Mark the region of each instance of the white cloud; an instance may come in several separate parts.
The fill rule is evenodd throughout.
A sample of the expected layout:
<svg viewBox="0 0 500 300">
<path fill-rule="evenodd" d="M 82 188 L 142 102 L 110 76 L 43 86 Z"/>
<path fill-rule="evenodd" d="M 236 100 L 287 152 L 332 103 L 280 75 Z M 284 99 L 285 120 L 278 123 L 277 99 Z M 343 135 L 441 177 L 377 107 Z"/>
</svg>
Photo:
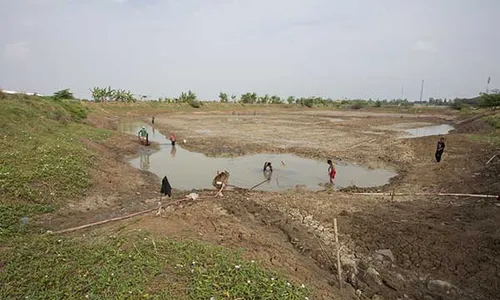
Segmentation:
<svg viewBox="0 0 500 300">
<path fill-rule="evenodd" d="M 437 45 L 431 42 L 427 41 L 419 40 L 414 44 L 413 49 L 417 51 L 426 52 L 435 52 L 438 50 Z"/>
<path fill-rule="evenodd" d="M 26 42 L 19 42 L 15 43 L 7 44 L 4 47 L 4 58 L 11 61 L 23 61 L 27 59 L 30 53 L 29 44 Z"/>
</svg>

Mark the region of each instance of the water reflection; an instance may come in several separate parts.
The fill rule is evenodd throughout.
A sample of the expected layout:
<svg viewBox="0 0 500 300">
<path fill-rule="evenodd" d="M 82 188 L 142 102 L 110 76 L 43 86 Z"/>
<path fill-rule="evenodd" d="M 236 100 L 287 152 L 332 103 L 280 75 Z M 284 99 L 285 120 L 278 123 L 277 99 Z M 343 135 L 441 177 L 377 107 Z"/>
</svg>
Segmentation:
<svg viewBox="0 0 500 300">
<path fill-rule="evenodd" d="M 173 159 L 174 158 L 175 158 L 176 153 L 177 149 L 176 151 L 176 147 L 175 145 L 171 147 L 171 149 L 170 153 Z"/>
<path fill-rule="evenodd" d="M 148 171 L 150 168 L 150 154 L 148 153 L 143 153 L 145 154 L 141 154 L 140 159 L 140 168 L 141 170 Z"/>
</svg>

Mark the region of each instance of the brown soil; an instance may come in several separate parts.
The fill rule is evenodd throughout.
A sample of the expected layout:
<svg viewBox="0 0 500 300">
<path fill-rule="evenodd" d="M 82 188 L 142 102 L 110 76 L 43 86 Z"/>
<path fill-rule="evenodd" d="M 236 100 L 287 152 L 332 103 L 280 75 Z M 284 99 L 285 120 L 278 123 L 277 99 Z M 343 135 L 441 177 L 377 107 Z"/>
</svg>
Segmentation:
<svg viewBox="0 0 500 300">
<path fill-rule="evenodd" d="M 159 236 L 189 237 L 228 247 L 245 248 L 247 258 L 258 260 L 268 267 L 284 272 L 293 280 L 306 283 L 315 288 L 315 299 L 449 299 L 497 299 L 500 292 L 500 210 L 495 199 L 407 196 L 394 198 L 353 195 L 345 192 L 323 191 L 314 193 L 299 189 L 282 193 L 228 191 L 222 199 L 214 197 L 215 191 L 200 191 L 201 199 L 169 208 L 159 216 L 152 214 L 94 229 L 101 231 L 121 231 L 148 230 Z M 433 161 L 436 138 L 398 139 L 396 128 L 407 128 L 411 125 L 450 122 L 455 116 L 447 112 L 422 114 L 380 113 L 357 111 L 293 111 L 283 112 L 259 110 L 255 112 L 243 111 L 234 114 L 230 112 L 172 113 L 156 116 L 155 125 L 166 134 L 174 130 L 179 141 L 188 140 L 182 147 L 210 155 L 239 155 L 262 152 L 286 152 L 325 160 L 332 157 L 373 167 L 395 168 L 401 174 L 388 185 L 372 189 L 407 193 L 424 192 L 477 193 L 500 194 L 500 159 L 484 164 L 497 150 L 492 145 L 470 139 L 467 134 L 456 132 L 446 136 L 446 149 L 442 162 L 438 164 Z M 105 145 L 88 144 L 102 154 L 100 166 L 94 175 L 95 183 L 92 191 L 81 200 L 72 202 L 68 207 L 47 219 L 46 226 L 50 229 L 66 228 L 156 206 L 158 201 L 159 179 L 150 174 L 138 171 L 127 165 L 125 156 L 144 150 L 132 137 L 118 135 Z M 334 217 L 338 220 L 340 235 L 344 288 L 342 294 L 337 287 L 332 226 Z M 110 112 L 100 111 L 89 118 L 91 125 L 114 129 L 119 119 Z M 395 261 L 383 258 L 374 251 L 390 249 Z M 435 279 L 451 283 L 455 287 L 441 286 Z M 174 199 L 184 197 L 183 191 L 175 191 Z"/>
</svg>

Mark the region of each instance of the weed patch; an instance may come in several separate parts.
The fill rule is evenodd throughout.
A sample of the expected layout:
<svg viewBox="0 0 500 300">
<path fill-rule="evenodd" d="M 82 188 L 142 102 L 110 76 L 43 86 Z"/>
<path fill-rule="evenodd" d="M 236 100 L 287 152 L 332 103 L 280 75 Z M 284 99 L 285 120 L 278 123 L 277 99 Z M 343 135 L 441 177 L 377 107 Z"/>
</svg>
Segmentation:
<svg viewBox="0 0 500 300">
<path fill-rule="evenodd" d="M 283 279 L 277 274 L 261 268 L 258 263 L 244 261 L 238 253 L 228 251 L 220 248 L 194 242 L 183 243 L 167 239 L 154 240 L 144 235 L 100 238 L 98 242 L 85 241 L 63 237 L 43 236 L 27 239 L 14 251 L 7 251 L 4 270 L 0 274 L 1 281 L 0 298 L 5 299 L 17 298 L 42 299 L 64 299 L 78 297 L 89 299 L 277 299 L 302 299 L 309 295 L 309 290 L 303 285 L 295 285 Z"/>
</svg>

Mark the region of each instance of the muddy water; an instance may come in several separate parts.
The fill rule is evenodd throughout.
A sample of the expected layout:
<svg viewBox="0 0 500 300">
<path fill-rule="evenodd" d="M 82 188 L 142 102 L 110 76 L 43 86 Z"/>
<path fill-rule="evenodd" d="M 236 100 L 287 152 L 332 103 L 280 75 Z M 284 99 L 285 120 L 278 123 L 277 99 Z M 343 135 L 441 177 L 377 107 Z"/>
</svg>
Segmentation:
<svg viewBox="0 0 500 300">
<path fill-rule="evenodd" d="M 446 124 L 441 125 L 429 126 L 410 129 L 404 131 L 408 134 L 403 137 L 406 138 L 414 138 L 427 136 L 442 135 L 446 134 L 450 131 L 454 129 L 454 127 L 450 125 Z"/>
<path fill-rule="evenodd" d="M 291 154 L 260 154 L 243 156 L 231 158 L 218 158 L 208 157 L 200 153 L 188 151 L 182 148 L 182 141 L 178 141 L 178 145 L 172 147 L 169 140 L 157 130 L 146 124 L 135 122 L 121 123 L 120 129 L 124 132 L 136 135 L 143 124 L 149 132 L 149 140 L 160 144 L 160 150 L 155 152 L 151 149 L 130 160 L 131 164 L 137 168 L 154 173 L 161 178 L 166 174 L 173 188 L 184 190 L 212 188 L 212 180 L 217 171 L 227 170 L 230 174 L 230 184 L 242 187 L 249 188 L 266 179 L 262 169 L 265 161 L 271 161 L 274 170 L 269 181 L 259 186 L 255 190 L 274 191 L 281 191 L 299 186 L 303 186 L 311 190 L 320 190 L 324 188 L 322 185 L 329 182 L 327 171 L 328 167 L 327 163 L 309 159 L 305 159 Z M 337 172 L 335 183 L 335 188 L 342 188 L 353 184 L 360 187 L 367 187 L 385 185 L 396 173 L 388 170 L 376 169 L 370 170 L 357 165 L 338 162 L 336 166 Z"/>
</svg>

